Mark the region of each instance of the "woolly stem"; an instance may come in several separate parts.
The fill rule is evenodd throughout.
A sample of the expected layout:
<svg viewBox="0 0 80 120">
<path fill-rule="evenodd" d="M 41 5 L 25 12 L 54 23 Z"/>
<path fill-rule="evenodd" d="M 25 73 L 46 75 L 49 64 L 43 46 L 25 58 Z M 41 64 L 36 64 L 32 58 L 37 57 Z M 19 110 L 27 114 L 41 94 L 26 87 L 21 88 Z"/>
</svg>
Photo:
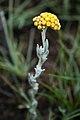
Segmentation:
<svg viewBox="0 0 80 120">
<path fill-rule="evenodd" d="M 39 47 L 38 43 L 36 49 L 37 56 L 39 60 L 37 66 L 36 64 L 36 68 L 33 69 L 35 69 L 35 73 L 34 74 L 30 74 L 29 72 L 28 77 L 28 81 L 31 88 L 29 91 L 29 95 L 31 100 L 31 103 L 28 107 L 30 114 L 31 119 L 29 120 L 36 120 L 37 118 L 37 114 L 36 110 L 37 108 L 38 102 L 35 97 L 38 91 L 39 87 L 39 83 L 37 83 L 37 79 L 41 74 L 44 70 L 45 71 L 46 70 L 41 68 L 43 64 L 47 59 L 47 57 L 49 53 L 48 46 L 49 46 L 48 41 L 46 38 L 46 30 L 48 29 L 44 29 L 44 31 L 43 29 L 41 33 L 42 41 L 42 46 Z"/>
</svg>

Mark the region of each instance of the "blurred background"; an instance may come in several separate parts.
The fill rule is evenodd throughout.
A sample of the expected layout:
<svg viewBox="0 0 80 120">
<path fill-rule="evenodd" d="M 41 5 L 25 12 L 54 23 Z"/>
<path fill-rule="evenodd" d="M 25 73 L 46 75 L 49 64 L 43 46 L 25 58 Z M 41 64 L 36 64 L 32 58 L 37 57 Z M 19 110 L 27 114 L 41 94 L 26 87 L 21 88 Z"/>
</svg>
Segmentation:
<svg viewBox="0 0 80 120">
<path fill-rule="evenodd" d="M 36 46 L 37 44 L 41 45 L 41 31 L 37 30 L 35 26 L 33 25 L 32 18 L 38 15 L 42 12 L 50 12 L 58 16 L 59 19 L 61 24 L 61 30 L 59 31 L 55 31 L 49 28 L 48 27 L 47 33 L 47 37 L 49 40 L 49 48 L 50 52 L 48 58 L 48 59 L 43 66 L 44 69 L 45 67 L 45 72 L 42 74 L 38 80 L 40 87 L 38 94 L 37 93 L 36 98 L 39 102 L 37 110 L 38 116 L 37 120 L 79 120 L 80 118 L 80 0 L 0 0 L 0 120 L 19 120 L 23 119 L 24 120 L 28 120 L 27 114 L 28 112 L 29 111 L 25 108 L 20 106 L 25 104 L 26 102 L 25 97 L 22 96 L 23 90 L 25 93 L 27 97 L 28 95 L 28 90 L 30 87 L 27 78 L 27 74 L 30 72 L 34 72 L 34 67 L 37 63 L 38 60 L 36 54 Z"/>
</svg>

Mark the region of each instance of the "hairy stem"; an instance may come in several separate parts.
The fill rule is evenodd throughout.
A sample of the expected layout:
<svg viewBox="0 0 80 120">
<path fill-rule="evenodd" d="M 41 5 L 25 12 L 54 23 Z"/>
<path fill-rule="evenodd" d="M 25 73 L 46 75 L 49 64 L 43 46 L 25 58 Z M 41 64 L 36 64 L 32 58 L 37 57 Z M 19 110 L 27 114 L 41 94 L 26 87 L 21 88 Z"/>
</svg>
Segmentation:
<svg viewBox="0 0 80 120">
<path fill-rule="evenodd" d="M 34 74 L 30 74 L 29 72 L 28 77 L 29 84 L 31 88 L 29 91 L 29 95 L 31 100 L 31 103 L 28 107 L 30 113 L 31 119 L 29 120 L 36 120 L 37 118 L 37 114 L 36 110 L 38 103 L 38 102 L 35 97 L 38 91 L 39 87 L 39 83 L 37 83 L 37 79 L 41 74 L 44 70 L 45 71 L 46 70 L 41 68 L 43 64 L 47 59 L 47 57 L 49 53 L 48 46 L 49 46 L 48 41 L 48 39 L 46 39 L 46 30 L 48 29 L 44 29 L 44 31 L 43 29 L 41 33 L 42 39 L 42 46 L 39 47 L 38 43 L 36 49 L 37 56 L 39 60 L 38 63 L 35 68 L 35 73 Z"/>
</svg>

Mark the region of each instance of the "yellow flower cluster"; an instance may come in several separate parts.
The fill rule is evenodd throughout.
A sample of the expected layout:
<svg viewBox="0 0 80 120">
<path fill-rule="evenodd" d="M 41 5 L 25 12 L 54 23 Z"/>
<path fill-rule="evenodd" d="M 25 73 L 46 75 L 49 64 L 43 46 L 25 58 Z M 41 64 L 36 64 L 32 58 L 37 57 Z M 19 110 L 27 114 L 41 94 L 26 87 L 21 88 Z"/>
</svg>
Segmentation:
<svg viewBox="0 0 80 120">
<path fill-rule="evenodd" d="M 33 18 L 34 25 L 37 26 L 38 29 L 41 30 L 47 28 L 45 27 L 50 27 L 55 30 L 60 30 L 61 26 L 59 20 L 56 15 L 46 12 L 41 13 L 40 15 Z"/>
</svg>

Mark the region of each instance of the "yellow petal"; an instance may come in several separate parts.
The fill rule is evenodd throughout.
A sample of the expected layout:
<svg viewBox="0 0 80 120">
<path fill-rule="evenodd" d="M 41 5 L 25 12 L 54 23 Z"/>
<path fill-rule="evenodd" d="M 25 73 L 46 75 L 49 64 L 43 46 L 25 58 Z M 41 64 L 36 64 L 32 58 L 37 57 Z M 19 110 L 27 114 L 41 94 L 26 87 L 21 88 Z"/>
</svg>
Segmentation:
<svg viewBox="0 0 80 120">
<path fill-rule="evenodd" d="M 44 19 L 42 22 L 42 25 L 45 25 L 46 23 L 46 21 Z"/>
<path fill-rule="evenodd" d="M 54 26 L 54 30 L 58 30 L 58 26 Z"/>
<path fill-rule="evenodd" d="M 50 21 L 53 22 L 55 22 L 55 19 L 52 17 Z"/>
<path fill-rule="evenodd" d="M 42 26 L 38 25 L 40 26 L 36 27 L 40 30 L 42 29 Z"/>
<path fill-rule="evenodd" d="M 51 22 L 46 22 L 46 26 L 49 27 L 51 24 Z"/>
<path fill-rule="evenodd" d="M 36 22 L 33 23 L 35 24 L 33 25 L 38 26 L 38 23 Z"/>
<path fill-rule="evenodd" d="M 55 25 L 55 23 L 51 23 L 51 24 L 52 29 Z"/>
<path fill-rule="evenodd" d="M 37 17 L 34 17 L 33 20 L 33 22 L 36 21 Z"/>
<path fill-rule="evenodd" d="M 45 20 L 48 21 L 50 20 L 50 17 L 45 17 Z"/>
</svg>

